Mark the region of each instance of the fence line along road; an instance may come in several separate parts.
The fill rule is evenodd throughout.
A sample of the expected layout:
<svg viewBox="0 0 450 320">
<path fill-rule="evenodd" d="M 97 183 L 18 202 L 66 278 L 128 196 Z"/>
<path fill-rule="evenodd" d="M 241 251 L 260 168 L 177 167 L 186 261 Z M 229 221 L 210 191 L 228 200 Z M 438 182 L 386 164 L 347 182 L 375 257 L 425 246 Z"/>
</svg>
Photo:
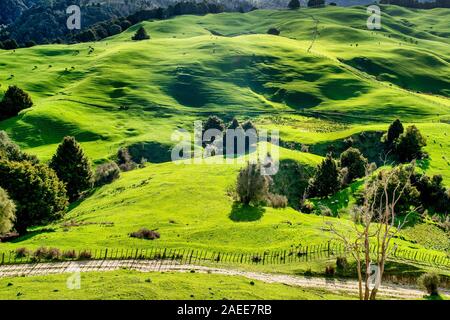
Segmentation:
<svg viewBox="0 0 450 320">
<path fill-rule="evenodd" d="M 33 253 L 22 250 L 0 252 L 0 265 L 8 265 L 40 262 L 82 260 L 126 260 L 130 259 L 153 260 L 169 260 L 187 264 L 204 263 L 254 264 L 265 265 L 288 264 L 299 262 L 315 261 L 335 257 L 346 254 L 346 248 L 342 243 L 329 241 L 321 244 L 306 245 L 284 250 L 276 250 L 251 253 L 239 253 L 212 251 L 197 249 L 172 249 L 168 248 L 134 249 L 115 249 L 110 248 L 91 250 L 73 250 L 61 251 L 57 249 L 39 250 Z M 395 247 L 390 256 L 390 260 L 398 261 L 413 262 L 444 268 L 450 268 L 450 258 L 444 254 L 432 254 L 413 249 Z M 376 253 L 377 248 L 373 245 L 370 250 L 372 254 Z"/>
</svg>

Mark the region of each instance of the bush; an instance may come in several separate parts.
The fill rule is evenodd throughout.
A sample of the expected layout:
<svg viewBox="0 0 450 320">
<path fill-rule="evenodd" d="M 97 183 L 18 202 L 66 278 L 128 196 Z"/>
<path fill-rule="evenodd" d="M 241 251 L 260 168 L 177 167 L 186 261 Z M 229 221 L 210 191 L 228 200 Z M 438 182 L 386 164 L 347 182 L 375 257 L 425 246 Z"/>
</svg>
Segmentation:
<svg viewBox="0 0 450 320">
<path fill-rule="evenodd" d="M 77 255 L 75 250 L 67 250 L 62 253 L 62 257 L 66 259 L 76 259 L 77 257 Z"/>
<path fill-rule="evenodd" d="M 425 289 L 429 295 L 435 296 L 439 295 L 438 286 L 439 288 L 440 280 L 440 276 L 435 273 L 427 273 L 422 275 L 421 275 L 418 280 L 419 285 Z"/>
<path fill-rule="evenodd" d="M 51 248 L 41 247 L 37 249 L 36 250 L 33 255 L 34 258 L 39 261 L 40 260 L 57 260 L 61 257 L 61 253 L 59 249 L 55 248 Z"/>
<path fill-rule="evenodd" d="M 121 148 L 118 150 L 117 157 L 117 162 L 121 171 L 129 171 L 133 170 L 137 168 L 137 163 L 133 162 L 130 154 L 128 148 Z"/>
<path fill-rule="evenodd" d="M 367 160 L 357 148 L 350 147 L 340 155 L 340 162 L 341 168 L 348 168 L 346 183 L 351 183 L 355 179 L 363 177 L 365 175 L 366 169 L 368 162 Z"/>
<path fill-rule="evenodd" d="M 286 208 L 288 205 L 288 200 L 286 196 L 282 195 L 269 193 L 267 199 L 271 207 L 276 208 Z"/>
<path fill-rule="evenodd" d="M 56 153 L 53 157 L 49 165 L 56 173 L 60 180 L 66 183 L 67 193 L 71 202 L 79 198 L 81 192 L 92 187 L 93 176 L 89 161 L 81 147 L 74 137 L 65 137 L 58 147 Z"/>
<path fill-rule="evenodd" d="M 398 157 L 400 161 L 405 162 L 409 162 L 415 159 L 421 159 L 423 155 L 422 149 L 426 144 L 426 140 L 419 131 L 416 126 L 413 125 L 407 128 L 406 132 L 400 135 L 395 145 L 395 150 Z"/>
<path fill-rule="evenodd" d="M 325 275 L 331 277 L 333 277 L 335 274 L 335 270 L 334 266 L 328 265 L 330 266 L 326 266 L 325 271 Z"/>
<path fill-rule="evenodd" d="M 138 41 L 150 39 L 150 37 L 147 33 L 145 29 L 141 26 L 136 32 L 134 36 L 133 35 L 132 40 Z"/>
<path fill-rule="evenodd" d="M 315 204 L 309 200 L 305 199 L 301 205 L 300 210 L 303 213 L 309 214 L 314 212 L 316 209 Z"/>
<path fill-rule="evenodd" d="M 266 32 L 270 35 L 276 35 L 276 36 L 280 35 L 280 31 L 276 28 L 271 28 Z"/>
<path fill-rule="evenodd" d="M 95 184 L 96 186 L 100 186 L 111 183 L 120 177 L 120 169 L 118 165 L 114 162 L 110 162 L 98 166 L 95 173 Z"/>
<path fill-rule="evenodd" d="M 270 177 L 262 175 L 261 169 L 261 165 L 256 163 L 249 163 L 246 167 L 241 169 L 238 176 L 236 188 L 236 192 L 238 196 L 238 199 L 242 204 L 247 205 L 252 204 L 256 205 L 267 199 L 269 191 Z"/>
<path fill-rule="evenodd" d="M 47 223 L 51 221 L 62 217 L 67 207 L 68 203 L 65 186 L 58 178 L 53 170 L 42 164 L 33 164 L 28 161 L 16 162 L 0 160 L 0 186 L 8 191 L 9 196 L 13 199 L 16 205 L 16 219 L 14 227 L 20 233 L 26 232 L 27 227 Z"/>
<path fill-rule="evenodd" d="M 14 224 L 16 217 L 15 212 L 16 214 L 16 207 L 13 201 L 9 197 L 8 193 L 0 187 L 0 235 L 9 232 L 12 228 Z"/>
<path fill-rule="evenodd" d="M 158 239 L 160 238 L 160 234 L 154 230 L 150 230 L 146 228 L 141 228 L 139 231 L 130 233 L 130 237 L 132 237 L 142 239 L 153 240 Z"/>
<path fill-rule="evenodd" d="M 13 85 L 14 86 L 9 86 L 4 96 L 2 101 L 0 103 L 0 121 L 9 118 L 13 117 L 18 115 L 20 111 L 28 108 L 32 107 L 33 103 L 29 94 L 24 91 L 17 86 Z"/>
<path fill-rule="evenodd" d="M 27 160 L 33 163 L 38 163 L 38 159 L 34 156 L 31 156 L 21 151 L 19 147 L 10 139 L 5 131 L 0 131 L 0 159 L 19 162 Z"/>
<path fill-rule="evenodd" d="M 337 257 L 336 260 L 336 268 L 337 272 L 342 273 L 340 274 L 345 274 L 348 268 L 348 262 L 346 258 L 347 257 Z"/>
<path fill-rule="evenodd" d="M 17 259 L 24 258 L 30 255 L 30 251 L 26 248 L 24 247 L 20 247 L 22 248 L 17 248 L 15 251 L 15 256 Z"/>
<path fill-rule="evenodd" d="M 310 179 L 309 184 L 307 191 L 308 195 L 311 196 L 326 197 L 335 193 L 340 190 L 341 184 L 341 180 L 340 171 L 336 162 L 329 153 L 326 158 L 319 165 L 313 178 Z"/>
<path fill-rule="evenodd" d="M 80 252 L 78 258 L 80 260 L 86 260 L 91 259 L 92 255 L 90 251 L 86 250 L 84 250 Z"/>
</svg>

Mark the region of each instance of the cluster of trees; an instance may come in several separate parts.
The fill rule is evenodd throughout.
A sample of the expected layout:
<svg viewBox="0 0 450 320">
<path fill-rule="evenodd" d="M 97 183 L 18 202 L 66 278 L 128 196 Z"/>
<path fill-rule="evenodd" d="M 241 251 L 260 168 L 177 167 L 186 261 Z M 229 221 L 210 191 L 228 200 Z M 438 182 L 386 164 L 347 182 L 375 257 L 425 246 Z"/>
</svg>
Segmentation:
<svg viewBox="0 0 450 320">
<path fill-rule="evenodd" d="M 209 116 L 207 120 L 203 124 L 203 130 L 202 134 L 203 140 L 203 147 L 210 148 L 218 148 L 222 150 L 224 154 L 231 153 L 231 152 L 235 153 L 239 152 L 237 144 L 238 144 L 238 139 L 245 139 L 244 146 L 244 151 L 247 152 L 256 146 L 250 144 L 252 140 L 256 141 L 257 137 L 257 129 L 253 123 L 249 120 L 241 124 L 235 117 L 227 126 L 223 120 L 216 116 Z M 229 140 L 231 136 L 228 130 L 235 130 L 236 135 L 233 134 L 234 143 L 228 143 L 231 146 L 233 146 L 233 150 L 227 150 L 227 136 Z M 218 134 L 210 137 L 206 136 L 205 133 L 209 130 L 215 130 Z M 220 136 L 221 142 L 215 142 L 218 135 Z"/>
<path fill-rule="evenodd" d="M 323 0 L 310 0 L 307 2 L 307 6 L 310 7 L 321 7 L 325 6 L 325 1 Z M 288 8 L 292 10 L 295 10 L 300 8 L 301 4 L 299 0 L 290 0 L 290 2 L 288 4 Z M 329 4 L 332 5 L 336 5 L 334 2 L 333 4 Z"/>
<path fill-rule="evenodd" d="M 132 40 L 138 41 L 150 39 L 150 36 L 149 36 L 144 28 L 144 27 L 141 26 L 136 32 L 134 36 L 133 35 Z"/>
<path fill-rule="evenodd" d="M 412 8 L 426 9 L 439 8 L 450 8 L 450 0 L 441 0 L 429 1 L 407 0 L 381 0 L 380 3 L 383 4 L 388 4 L 395 5 Z"/>
<path fill-rule="evenodd" d="M 32 107 L 33 103 L 30 95 L 18 87 L 13 85 L 14 86 L 9 86 L 0 104 L 0 121 L 13 117 L 18 115 L 20 111 L 28 108 Z"/>
<path fill-rule="evenodd" d="M 421 149 L 426 146 L 426 139 L 420 132 L 418 128 L 414 125 L 408 126 L 405 132 L 403 125 L 399 119 L 396 119 L 390 126 L 386 134 L 382 138 L 388 152 L 393 152 L 400 162 L 409 162 L 415 159 L 420 159 L 427 155 Z"/>
</svg>

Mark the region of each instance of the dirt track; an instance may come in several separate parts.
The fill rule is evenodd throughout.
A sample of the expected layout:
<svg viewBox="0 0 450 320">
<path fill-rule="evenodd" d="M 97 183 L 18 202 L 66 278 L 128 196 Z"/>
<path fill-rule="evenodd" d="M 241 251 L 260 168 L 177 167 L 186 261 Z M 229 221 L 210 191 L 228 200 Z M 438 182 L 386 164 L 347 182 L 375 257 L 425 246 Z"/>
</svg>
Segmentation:
<svg viewBox="0 0 450 320">
<path fill-rule="evenodd" d="M 189 272 L 195 269 L 195 272 L 219 274 L 233 276 L 242 276 L 250 279 L 259 280 L 268 283 L 280 283 L 288 285 L 309 288 L 323 289 L 334 292 L 345 292 L 357 295 L 358 289 L 357 282 L 353 280 L 332 278 L 334 279 L 306 277 L 245 271 L 233 269 L 218 268 L 184 264 L 182 265 L 171 262 L 152 261 L 144 260 L 106 260 L 102 261 L 85 261 L 63 262 L 0 266 L 0 278 L 9 277 L 46 275 L 78 272 L 109 271 L 126 268 L 143 272 L 161 272 L 165 271 L 178 272 Z M 424 292 L 412 287 L 393 284 L 385 285 L 380 289 L 380 295 L 388 298 L 399 299 L 418 299 L 423 297 Z M 443 294 L 449 294 L 447 291 Z"/>
</svg>

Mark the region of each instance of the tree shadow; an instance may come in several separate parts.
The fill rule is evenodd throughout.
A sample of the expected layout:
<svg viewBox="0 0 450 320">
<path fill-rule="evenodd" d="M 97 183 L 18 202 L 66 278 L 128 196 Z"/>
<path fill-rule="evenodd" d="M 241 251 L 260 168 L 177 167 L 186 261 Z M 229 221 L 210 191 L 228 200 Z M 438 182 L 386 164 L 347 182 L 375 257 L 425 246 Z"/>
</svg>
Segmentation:
<svg viewBox="0 0 450 320">
<path fill-rule="evenodd" d="M 261 219 L 266 209 L 260 206 L 256 206 L 244 205 L 237 202 L 234 202 L 229 217 L 232 221 L 237 222 L 249 222 L 256 221 Z"/>
<path fill-rule="evenodd" d="M 40 234 L 47 233 L 55 232 L 56 230 L 52 228 L 43 228 L 41 229 L 30 231 L 8 242 L 13 243 L 20 243 L 20 242 L 28 240 Z"/>
</svg>

